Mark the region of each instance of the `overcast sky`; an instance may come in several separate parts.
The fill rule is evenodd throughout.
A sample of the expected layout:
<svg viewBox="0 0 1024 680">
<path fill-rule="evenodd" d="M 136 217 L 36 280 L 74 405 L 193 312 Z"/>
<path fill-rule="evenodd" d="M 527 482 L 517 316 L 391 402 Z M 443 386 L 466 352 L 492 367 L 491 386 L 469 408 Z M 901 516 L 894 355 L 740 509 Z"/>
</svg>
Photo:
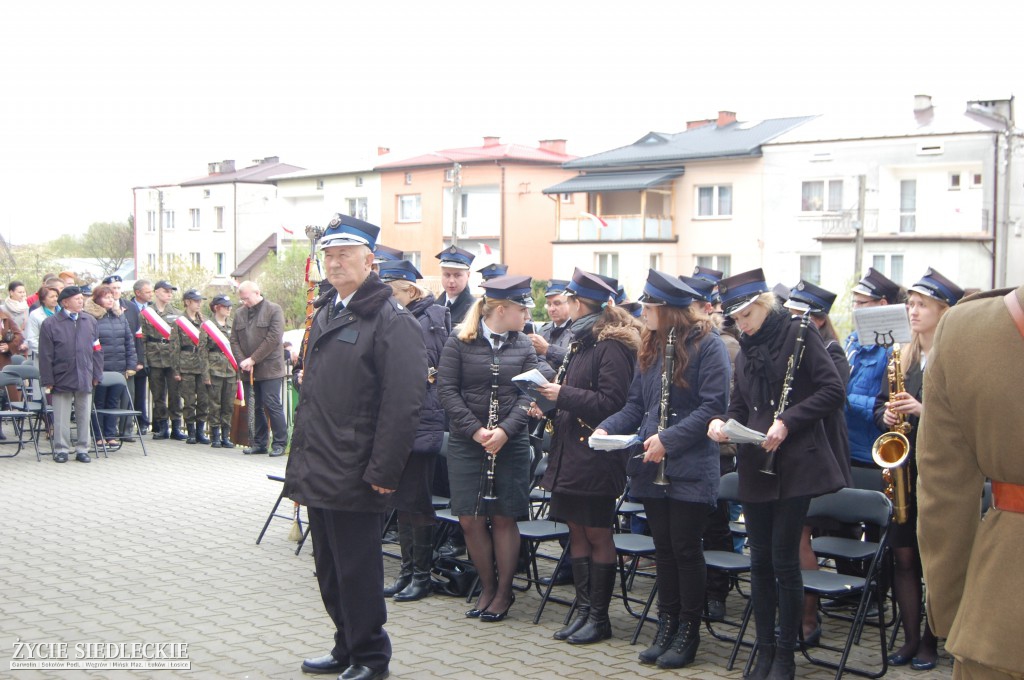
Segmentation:
<svg viewBox="0 0 1024 680">
<path fill-rule="evenodd" d="M 944 5 L 914 0 L 838 2 L 609 2 L 548 0 L 411 2 L 285 2 L 187 0 L 157 4 L 111 0 L 94 3 L 62 1 L 6 3 L 0 25 L 0 232 L 15 244 L 83 232 L 91 222 L 123 220 L 132 210 L 132 186 L 177 182 L 205 174 L 207 162 L 233 158 L 239 168 L 267 155 L 310 169 L 336 167 L 379 146 L 391 146 L 396 158 L 432 149 L 479 144 L 484 134 L 527 145 L 546 138 L 568 138 L 568 152 L 583 155 L 630 143 L 650 130 L 677 132 L 690 120 L 714 117 L 719 109 L 736 111 L 741 120 L 835 112 L 864 117 L 895 107 L 910 112 L 914 93 L 932 94 L 936 105 L 962 108 L 967 99 L 1001 98 L 1024 91 L 1024 73 L 1011 2 Z"/>
</svg>

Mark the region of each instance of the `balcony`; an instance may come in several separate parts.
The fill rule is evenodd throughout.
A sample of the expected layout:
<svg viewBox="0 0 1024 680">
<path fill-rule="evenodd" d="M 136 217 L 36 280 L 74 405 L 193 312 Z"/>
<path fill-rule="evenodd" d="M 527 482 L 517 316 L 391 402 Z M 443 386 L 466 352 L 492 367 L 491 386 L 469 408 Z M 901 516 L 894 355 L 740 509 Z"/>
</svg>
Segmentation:
<svg viewBox="0 0 1024 680">
<path fill-rule="evenodd" d="M 563 242 L 584 241 L 618 242 L 627 241 L 667 241 L 674 240 L 672 216 L 641 215 L 602 215 L 601 217 L 608 225 L 603 227 L 600 222 L 589 217 L 562 218 L 559 223 L 558 240 Z"/>
<path fill-rule="evenodd" d="M 877 210 L 865 210 L 864 219 L 864 234 L 880 236 L 902 234 L 924 236 L 943 234 L 990 234 L 992 226 L 989 209 L 982 209 L 974 214 L 957 214 L 952 216 L 939 227 L 933 222 L 922 228 L 917 213 L 903 213 L 895 209 Z M 827 240 L 854 236 L 856 232 L 857 210 L 848 210 L 843 212 L 815 214 L 802 213 L 797 219 L 802 226 L 811 227 Z"/>
</svg>

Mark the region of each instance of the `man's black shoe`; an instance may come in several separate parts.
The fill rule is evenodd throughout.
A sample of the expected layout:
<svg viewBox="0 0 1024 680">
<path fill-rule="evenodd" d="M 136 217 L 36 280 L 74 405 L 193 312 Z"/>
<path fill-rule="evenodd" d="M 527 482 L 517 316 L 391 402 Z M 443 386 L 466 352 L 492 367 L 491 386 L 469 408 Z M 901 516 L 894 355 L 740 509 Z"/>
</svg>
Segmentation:
<svg viewBox="0 0 1024 680">
<path fill-rule="evenodd" d="M 61 452 L 56 452 L 53 456 L 53 461 L 57 463 L 66 463 L 68 459 L 67 453 Z"/>
<path fill-rule="evenodd" d="M 282 445 L 278 445 L 274 444 L 271 449 L 269 456 L 272 457 L 276 457 L 281 456 L 285 454 L 285 447 Z"/>
<path fill-rule="evenodd" d="M 304 660 L 301 667 L 302 672 L 312 674 L 336 674 L 341 672 L 348 667 L 347 662 L 339 661 L 329 654 L 322 657 L 307 659 Z"/>
<path fill-rule="evenodd" d="M 89 455 L 85 452 L 81 452 L 76 454 L 76 461 L 83 463 L 90 463 L 91 459 Z"/>
<path fill-rule="evenodd" d="M 262 454 L 268 454 L 268 449 L 264 446 L 254 446 L 243 449 L 243 454 L 247 455 Z"/>
<path fill-rule="evenodd" d="M 381 680 L 389 676 L 389 671 L 387 668 L 379 670 L 364 666 L 358 665 L 351 665 L 339 676 L 339 680 Z"/>
</svg>

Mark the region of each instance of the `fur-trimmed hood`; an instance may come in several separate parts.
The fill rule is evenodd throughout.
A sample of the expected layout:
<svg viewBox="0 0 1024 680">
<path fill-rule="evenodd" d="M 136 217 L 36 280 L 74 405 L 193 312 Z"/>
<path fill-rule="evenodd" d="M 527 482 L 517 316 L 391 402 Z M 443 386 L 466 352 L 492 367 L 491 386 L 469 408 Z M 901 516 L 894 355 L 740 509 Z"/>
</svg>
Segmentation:
<svg viewBox="0 0 1024 680">
<path fill-rule="evenodd" d="M 98 320 L 102 319 L 109 311 L 93 301 L 91 297 L 86 299 L 83 311 L 91 315 Z M 115 304 L 109 312 L 113 313 L 116 316 L 120 316 L 123 312 L 119 304 L 118 305 L 115 300 Z"/>
<path fill-rule="evenodd" d="M 602 328 L 597 338 L 597 341 L 608 340 L 614 340 L 619 342 L 629 348 L 635 353 L 639 352 L 641 344 L 641 338 L 639 328 L 635 325 L 631 324 L 627 325 L 623 324 L 608 324 Z"/>
</svg>

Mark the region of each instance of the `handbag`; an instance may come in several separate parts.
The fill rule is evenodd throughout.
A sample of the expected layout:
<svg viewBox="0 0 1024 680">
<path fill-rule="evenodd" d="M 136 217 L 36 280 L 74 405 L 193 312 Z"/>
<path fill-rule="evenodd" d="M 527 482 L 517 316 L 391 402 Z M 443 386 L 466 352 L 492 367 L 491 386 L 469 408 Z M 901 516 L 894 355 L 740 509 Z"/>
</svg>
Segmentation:
<svg viewBox="0 0 1024 680">
<path fill-rule="evenodd" d="M 470 563 L 447 557 L 439 557 L 431 571 L 432 590 L 436 593 L 458 597 L 468 597 L 472 589 L 479 593 L 478 581 L 478 574 L 474 566 Z"/>
</svg>

